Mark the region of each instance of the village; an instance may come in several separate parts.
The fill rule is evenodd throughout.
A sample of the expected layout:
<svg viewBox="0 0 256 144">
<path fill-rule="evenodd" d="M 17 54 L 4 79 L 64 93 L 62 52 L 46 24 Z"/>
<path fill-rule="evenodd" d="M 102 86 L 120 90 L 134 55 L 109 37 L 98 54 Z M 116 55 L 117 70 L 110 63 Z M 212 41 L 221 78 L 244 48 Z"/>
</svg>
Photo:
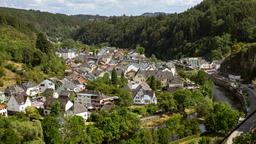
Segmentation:
<svg viewBox="0 0 256 144">
<path fill-rule="evenodd" d="M 29 81 L 20 85 L 15 85 L 7 87 L 3 92 L 0 92 L 0 114 L 5 116 L 12 115 L 18 112 L 25 112 L 27 107 L 34 107 L 42 110 L 45 116 L 50 114 L 51 108 L 55 102 L 59 102 L 61 110 L 63 116 L 73 116 L 71 115 L 81 116 L 85 121 L 90 118 L 90 114 L 95 111 L 102 110 L 110 110 L 115 105 L 115 101 L 119 99 L 119 96 L 109 96 L 97 90 L 91 90 L 87 89 L 87 83 L 103 77 L 107 75 L 111 80 L 111 74 L 114 70 L 120 78 L 122 75 L 127 81 L 126 85 L 122 87 L 132 93 L 133 105 L 138 105 L 157 104 L 157 97 L 155 92 L 148 83 L 148 79 L 154 77 L 166 91 L 172 92 L 178 89 L 197 89 L 199 86 L 190 80 L 180 77 L 177 72 L 176 65 L 184 65 L 192 69 L 200 69 L 210 73 L 216 72 L 220 67 L 220 61 L 214 61 L 210 63 L 201 58 L 186 58 L 178 60 L 166 62 L 160 61 L 153 61 L 135 50 L 120 49 L 112 47 L 103 47 L 96 54 L 91 52 L 80 52 L 75 49 L 66 49 L 68 48 L 59 49 L 56 53 L 59 57 L 63 58 L 68 66 L 65 77 L 61 79 L 54 77 L 45 80 L 40 83 L 36 83 Z"/>
</svg>

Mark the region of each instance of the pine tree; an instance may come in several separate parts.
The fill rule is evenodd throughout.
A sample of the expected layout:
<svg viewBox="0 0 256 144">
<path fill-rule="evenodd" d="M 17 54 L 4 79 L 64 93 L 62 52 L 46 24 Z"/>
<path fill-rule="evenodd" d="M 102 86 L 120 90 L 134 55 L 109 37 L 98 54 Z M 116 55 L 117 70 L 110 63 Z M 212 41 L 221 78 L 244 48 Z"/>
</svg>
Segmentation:
<svg viewBox="0 0 256 144">
<path fill-rule="evenodd" d="M 117 85 L 118 82 L 117 73 L 115 69 L 113 69 L 111 75 L 111 82 L 113 85 Z"/>
</svg>

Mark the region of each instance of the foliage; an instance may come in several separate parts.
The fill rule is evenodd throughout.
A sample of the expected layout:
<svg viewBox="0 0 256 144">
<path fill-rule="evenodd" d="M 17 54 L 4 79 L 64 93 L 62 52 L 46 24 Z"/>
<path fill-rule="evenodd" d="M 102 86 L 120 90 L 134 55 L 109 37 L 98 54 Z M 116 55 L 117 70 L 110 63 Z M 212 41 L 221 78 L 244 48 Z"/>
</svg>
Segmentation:
<svg viewBox="0 0 256 144">
<path fill-rule="evenodd" d="M 50 116 L 46 117 L 42 122 L 42 124 L 44 139 L 45 143 L 50 144 L 62 144 L 63 142 L 60 130 L 61 127 L 60 122 L 58 117 Z"/>
<path fill-rule="evenodd" d="M 44 53 L 48 54 L 52 51 L 53 47 L 53 45 L 48 41 L 46 37 L 43 33 L 39 33 L 37 36 L 36 44 L 36 48 L 43 52 Z"/>
<path fill-rule="evenodd" d="M 113 69 L 111 73 L 111 82 L 114 86 L 118 84 L 118 80 L 117 73 L 115 69 Z"/>
<path fill-rule="evenodd" d="M 27 107 L 25 111 L 26 111 L 26 115 L 31 119 L 35 119 L 38 120 L 42 119 L 42 116 L 40 115 L 38 110 L 34 107 Z"/>
<path fill-rule="evenodd" d="M 237 137 L 233 140 L 234 144 L 251 144 L 256 143 L 256 138 L 255 134 L 251 133 L 244 133 L 246 134 L 242 134 L 242 135 Z"/>
<path fill-rule="evenodd" d="M 65 119 L 64 132 L 64 143 L 68 144 L 83 143 L 88 143 L 88 137 L 85 132 L 86 127 L 85 126 L 84 121 L 82 117 L 74 116 L 72 117 L 68 117 Z"/>
<path fill-rule="evenodd" d="M 5 74 L 5 73 L 3 68 L 1 66 L 0 69 L 0 78 L 6 75 Z"/>
<path fill-rule="evenodd" d="M 76 33 L 75 38 L 87 44 L 98 44 L 104 42 L 108 42 L 113 46 L 129 48 L 134 48 L 138 45 L 145 48 L 145 52 L 149 57 L 153 54 L 162 59 L 172 59 L 181 57 L 198 56 L 202 56 L 208 58 L 209 60 L 220 59 L 227 56 L 231 53 L 231 46 L 235 41 L 242 42 L 252 42 L 256 40 L 255 28 L 256 4 L 255 0 L 224 0 L 220 1 L 212 0 L 206 0 L 198 5 L 182 13 L 178 14 L 161 15 L 152 17 L 141 17 L 143 16 L 131 17 L 124 16 L 118 17 L 110 17 L 106 20 L 98 21 L 91 21 L 85 22 L 85 25 Z"/>
<path fill-rule="evenodd" d="M 171 93 L 165 92 L 159 92 L 155 95 L 157 95 L 158 103 L 159 108 L 162 110 L 166 112 L 169 111 L 174 111 L 178 108 L 177 107 L 178 104 L 174 98 L 174 97 Z"/>
<path fill-rule="evenodd" d="M 239 118 L 239 114 L 238 111 L 232 109 L 231 107 L 224 103 L 215 103 L 212 111 L 211 111 L 206 119 L 206 127 L 209 132 L 213 132 L 217 133 L 224 134 L 228 133 L 229 131 L 230 130 L 236 126 Z"/>
<path fill-rule="evenodd" d="M 95 126 L 100 129 L 103 130 L 104 137 L 104 141 L 109 142 L 113 141 L 114 140 L 119 140 L 121 136 L 122 137 L 125 137 L 131 134 L 136 132 L 139 128 L 139 121 L 138 117 L 134 114 L 130 112 L 126 109 L 125 108 L 121 108 L 121 109 L 114 110 L 113 112 L 109 113 L 103 111 L 93 115 L 91 120 L 95 122 Z"/>
<path fill-rule="evenodd" d="M 60 114 L 60 104 L 57 100 L 56 103 L 55 101 L 51 107 L 51 110 L 50 115 L 53 116 L 58 117 Z"/>
<path fill-rule="evenodd" d="M 0 143 L 3 144 L 10 144 L 29 143 L 34 143 L 43 144 L 43 134 L 40 121 L 34 120 L 36 121 L 32 122 L 27 120 L 22 120 L 15 117 L 10 116 L 8 117 L 1 117 L 0 115 Z"/>
<path fill-rule="evenodd" d="M 139 45 L 137 45 L 136 48 L 136 52 L 140 54 L 144 54 L 145 52 L 145 48 L 144 48 Z"/>
</svg>

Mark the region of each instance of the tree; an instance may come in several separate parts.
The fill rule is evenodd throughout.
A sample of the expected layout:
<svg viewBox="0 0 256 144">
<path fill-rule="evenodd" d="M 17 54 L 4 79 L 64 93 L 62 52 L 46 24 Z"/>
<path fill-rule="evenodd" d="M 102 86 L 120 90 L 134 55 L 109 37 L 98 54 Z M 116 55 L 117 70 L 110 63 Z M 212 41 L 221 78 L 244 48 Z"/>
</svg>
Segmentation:
<svg viewBox="0 0 256 144">
<path fill-rule="evenodd" d="M 157 133 L 158 131 L 158 138 L 159 136 L 158 140 L 159 144 L 168 144 L 170 142 L 170 138 L 171 134 L 168 128 L 162 128 L 158 129 Z"/>
<path fill-rule="evenodd" d="M 34 107 L 27 107 L 25 111 L 26 111 L 26 115 L 31 119 L 36 119 L 37 120 L 42 119 L 42 117 L 39 113 L 37 109 Z"/>
<path fill-rule="evenodd" d="M 104 83 L 106 84 L 110 84 L 110 78 L 109 73 L 105 73 L 103 76 L 103 78 L 102 78 Z"/>
<path fill-rule="evenodd" d="M 113 85 L 117 85 L 118 84 L 118 80 L 117 73 L 115 69 L 113 69 L 111 75 L 111 82 Z"/>
<path fill-rule="evenodd" d="M 87 126 L 86 131 L 89 138 L 90 136 L 91 144 L 102 144 L 103 140 L 104 140 L 103 138 L 104 134 L 102 130 L 95 127 L 96 126 L 91 125 Z"/>
<path fill-rule="evenodd" d="M 213 111 L 209 113 L 209 114 L 206 119 L 206 127 L 209 132 L 214 132 L 224 134 L 228 133 L 229 131 L 230 130 L 236 126 L 239 118 L 239 114 L 238 111 L 234 110 L 228 105 L 224 103 L 216 103 L 214 106 Z"/>
<path fill-rule="evenodd" d="M 149 79 L 149 85 L 152 89 L 153 90 L 157 90 L 157 81 L 154 76 L 151 76 Z"/>
<path fill-rule="evenodd" d="M 57 118 L 60 114 L 60 105 L 59 101 L 56 101 L 56 103 L 55 101 L 51 107 L 51 110 L 50 115 L 52 116 L 56 116 Z"/>
<path fill-rule="evenodd" d="M 211 140 L 207 137 L 202 137 L 199 142 L 199 144 L 207 144 L 211 143 Z"/>
<path fill-rule="evenodd" d="M 165 92 L 163 92 L 159 93 L 161 92 L 157 93 L 158 103 L 160 109 L 166 112 L 169 111 L 175 111 L 177 109 L 177 105 L 176 101 L 171 93 Z"/>
<path fill-rule="evenodd" d="M 64 41 L 63 39 L 61 46 L 62 48 L 66 48 L 71 49 L 76 47 L 76 42 L 72 39 L 65 39 Z"/>
<path fill-rule="evenodd" d="M 208 77 L 207 73 L 202 70 L 199 70 L 196 76 L 195 81 L 197 84 L 202 85 L 203 85 L 207 82 L 208 78 Z"/>
<path fill-rule="evenodd" d="M 53 49 L 53 48 L 52 44 L 48 41 L 45 35 L 46 34 L 40 33 L 37 35 L 36 45 L 36 49 L 37 48 L 43 52 L 44 53 L 50 54 L 50 53 Z"/>
<path fill-rule="evenodd" d="M 233 141 L 234 144 L 252 144 L 256 143 L 256 135 L 252 133 L 246 133 L 244 134 L 243 134 L 235 138 Z"/>
<path fill-rule="evenodd" d="M 73 117 L 68 117 L 65 119 L 64 130 L 64 143 L 68 144 L 85 143 L 83 144 L 88 143 L 89 139 L 88 135 L 86 135 L 86 129 L 84 121 L 82 117 L 78 116 L 71 116 Z"/>
<path fill-rule="evenodd" d="M 59 119 L 53 116 L 49 116 L 47 117 L 43 120 L 42 124 L 44 139 L 45 143 L 50 144 L 62 144 L 63 142 L 60 129 L 61 127 L 59 121 Z"/>
<path fill-rule="evenodd" d="M 137 45 L 136 48 L 136 52 L 142 55 L 143 54 L 145 53 L 145 48 L 144 48 L 139 45 Z"/>
</svg>

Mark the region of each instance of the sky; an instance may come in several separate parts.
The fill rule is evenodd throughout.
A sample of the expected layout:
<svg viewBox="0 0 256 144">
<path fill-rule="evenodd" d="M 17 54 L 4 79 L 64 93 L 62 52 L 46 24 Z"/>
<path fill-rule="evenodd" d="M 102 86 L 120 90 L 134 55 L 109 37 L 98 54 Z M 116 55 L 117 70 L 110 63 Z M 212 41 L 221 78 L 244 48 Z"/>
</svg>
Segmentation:
<svg viewBox="0 0 256 144">
<path fill-rule="evenodd" d="M 23 9 L 31 9 L 50 12 L 55 13 L 61 13 L 70 15 L 81 14 L 90 14 L 95 15 L 97 14 L 107 16 L 111 16 L 116 15 L 114 16 L 125 15 L 140 15 L 146 12 L 160 12 L 173 13 L 178 12 L 176 13 L 182 12 L 193 6 L 200 3 L 203 0 L 0 0 L 0 7 L 7 7 Z"/>
</svg>

